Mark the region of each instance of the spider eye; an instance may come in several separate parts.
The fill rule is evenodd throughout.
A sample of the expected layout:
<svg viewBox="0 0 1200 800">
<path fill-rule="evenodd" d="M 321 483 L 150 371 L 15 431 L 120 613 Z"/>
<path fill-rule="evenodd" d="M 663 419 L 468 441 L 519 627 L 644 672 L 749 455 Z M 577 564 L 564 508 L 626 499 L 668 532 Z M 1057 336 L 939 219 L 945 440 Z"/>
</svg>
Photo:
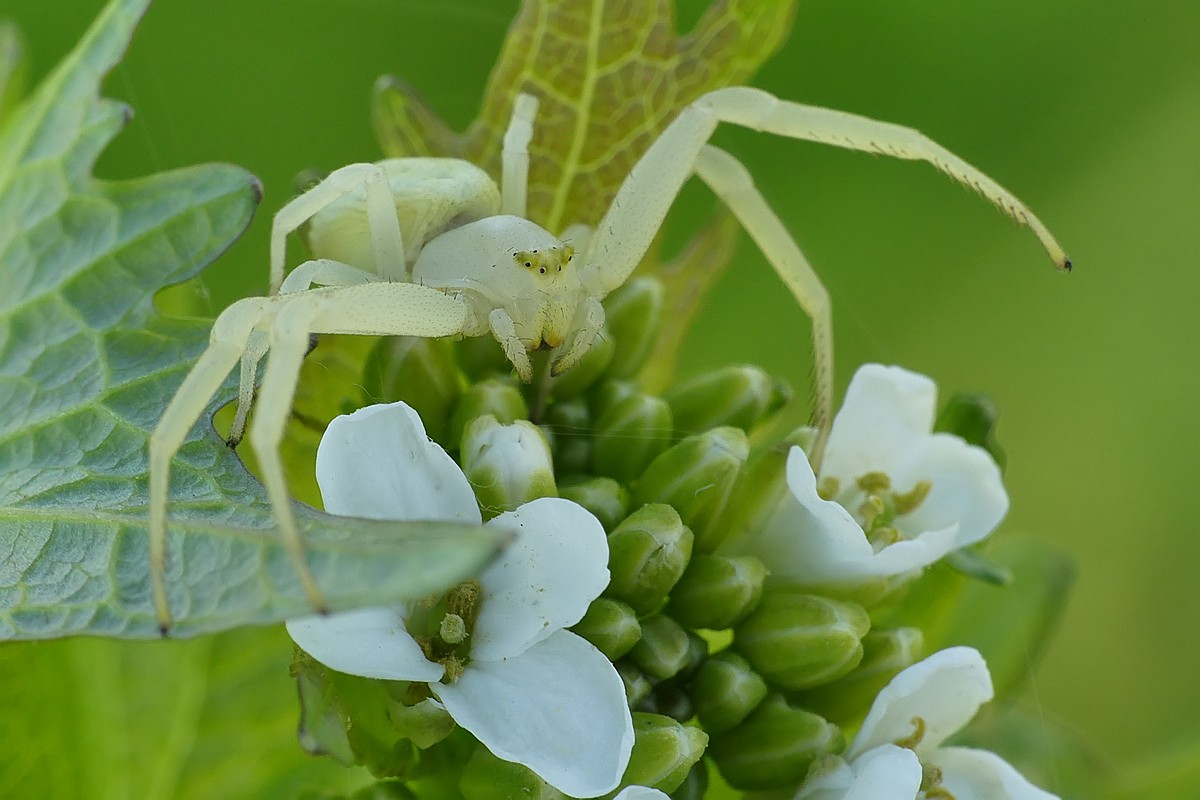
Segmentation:
<svg viewBox="0 0 1200 800">
<path fill-rule="evenodd" d="M 545 267 L 541 267 L 539 270 L 539 271 L 541 274 L 545 274 L 546 273 L 546 269 Z"/>
<path fill-rule="evenodd" d="M 527 268 L 532 267 L 532 263 L 530 261 L 526 261 L 525 264 L 525 265 Z"/>
</svg>

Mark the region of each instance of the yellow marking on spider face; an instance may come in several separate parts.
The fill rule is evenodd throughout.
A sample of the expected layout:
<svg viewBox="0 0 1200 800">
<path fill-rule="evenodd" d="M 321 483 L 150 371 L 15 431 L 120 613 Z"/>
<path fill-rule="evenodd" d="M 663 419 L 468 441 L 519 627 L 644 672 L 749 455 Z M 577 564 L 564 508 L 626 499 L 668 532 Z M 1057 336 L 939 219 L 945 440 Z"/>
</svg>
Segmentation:
<svg viewBox="0 0 1200 800">
<path fill-rule="evenodd" d="M 561 272 L 572 260 L 575 252 L 574 246 L 570 244 L 565 244 L 559 247 L 554 247 L 541 250 L 517 251 L 513 254 L 514 261 L 517 265 L 542 274 Z"/>
</svg>

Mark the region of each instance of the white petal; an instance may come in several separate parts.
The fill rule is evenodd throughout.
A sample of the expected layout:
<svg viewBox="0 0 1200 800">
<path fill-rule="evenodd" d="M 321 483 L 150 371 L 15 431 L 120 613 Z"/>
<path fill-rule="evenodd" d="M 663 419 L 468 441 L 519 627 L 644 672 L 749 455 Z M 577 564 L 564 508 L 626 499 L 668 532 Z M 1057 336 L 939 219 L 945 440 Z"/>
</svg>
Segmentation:
<svg viewBox="0 0 1200 800">
<path fill-rule="evenodd" d="M 957 747 L 939 748 L 927 757 L 927 761 L 942 769 L 943 780 L 941 784 L 959 800 L 990 800 L 995 797 L 1007 800 L 1058 800 L 1057 796 L 1033 785 L 1011 765 L 995 754 L 988 751 Z"/>
<path fill-rule="evenodd" d="M 851 764 L 837 758 L 822 769 L 816 766 L 806 779 L 794 800 L 914 800 L 920 787 L 923 775 L 921 764 L 912 751 L 892 745 L 884 745 L 867 751 Z"/>
<path fill-rule="evenodd" d="M 768 523 L 743 540 L 732 543 L 730 550 L 755 555 L 766 562 L 774 577 L 801 585 L 832 587 L 863 582 L 870 579 L 895 575 L 928 566 L 959 545 L 957 525 L 935 531 L 927 531 L 912 539 L 889 545 L 876 553 L 859 525 L 842 505 L 819 498 L 813 473 L 801 448 L 793 448 L 787 462 L 787 479 L 791 496 L 785 499 Z"/>
<path fill-rule="evenodd" d="M 670 800 L 668 795 L 656 789 L 650 788 L 643 786 L 629 786 L 616 795 L 614 800 Z"/>
<path fill-rule="evenodd" d="M 610 791 L 618 785 L 628 763 L 634 739 L 632 723 L 621 678 L 607 658 L 586 641 L 570 632 L 560 630 L 516 657 L 500 661 L 470 663 L 455 685 L 431 684 L 432 689 L 459 725 L 468 730 L 499 758 L 525 765 L 554 787 L 573 797 L 593 797 Z"/>
<path fill-rule="evenodd" d="M 998 466 L 987 452 L 949 434 L 934 434 L 915 447 L 891 475 L 897 491 L 906 492 L 919 481 L 926 480 L 933 484 L 930 493 L 913 512 L 897 519 L 897 527 L 907 535 L 957 526 L 955 549 L 977 542 L 987 537 L 1006 515 L 1009 503 Z"/>
<path fill-rule="evenodd" d="M 848 387 L 844 401 L 834 420 L 822 465 L 822 476 L 834 476 L 846 483 L 871 471 L 893 472 L 894 465 L 933 429 L 936 399 L 936 386 L 928 377 L 897 367 L 869 364 L 859 368 Z"/>
<path fill-rule="evenodd" d="M 514 531 L 516 538 L 479 577 L 483 595 L 471 645 L 471 658 L 489 661 L 514 656 L 558 630 L 577 623 L 609 582 L 607 536 L 594 515 L 573 502 L 557 498 L 540 498 L 489 521 L 488 526 Z"/>
<path fill-rule="evenodd" d="M 286 621 L 287 630 L 298 646 L 316 660 L 337 671 L 365 677 L 391 680 L 436 681 L 443 675 L 443 666 L 427 661 L 418 645 L 405 628 L 405 608 L 401 606 L 359 609 L 325 616 L 318 615 Z"/>
<path fill-rule="evenodd" d="M 919 755 L 933 749 L 973 718 L 979 707 L 993 697 L 993 689 L 989 673 L 981 655 L 971 647 L 954 647 L 940 651 L 900 672 L 879 692 L 859 731 L 845 755 L 850 760 L 875 747 L 908 739 L 915 733 L 915 718 L 923 719 L 925 727 L 924 737 L 914 749 Z"/>
<path fill-rule="evenodd" d="M 326 511 L 333 514 L 395 520 L 433 520 L 480 524 L 481 517 L 471 488 L 462 472 L 440 446 L 429 440 L 417 413 L 401 401 L 387 405 L 373 405 L 336 418 L 330 423 L 319 445 L 316 460 L 316 472 Z"/>
</svg>

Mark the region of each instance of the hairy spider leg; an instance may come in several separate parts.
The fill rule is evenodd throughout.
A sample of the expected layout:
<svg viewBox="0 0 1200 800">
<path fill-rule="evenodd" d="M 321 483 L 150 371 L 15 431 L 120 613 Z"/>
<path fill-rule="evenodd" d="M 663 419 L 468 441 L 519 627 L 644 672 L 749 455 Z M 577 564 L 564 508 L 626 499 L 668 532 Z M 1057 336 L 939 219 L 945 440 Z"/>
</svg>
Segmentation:
<svg viewBox="0 0 1200 800">
<path fill-rule="evenodd" d="M 784 101 L 763 91 L 742 86 L 713 91 L 692 102 L 656 139 L 630 171 L 591 237 L 580 276 L 592 295 L 602 297 L 624 283 L 642 259 L 683 183 L 692 173 L 702 148 L 721 121 L 779 135 L 910 160 L 925 160 L 944 173 L 979 192 L 1014 220 L 1031 228 L 1060 270 L 1069 271 L 1072 263 L 1041 221 L 1020 201 L 992 179 L 915 130 L 843 112 Z M 825 437 L 832 420 L 832 376 L 816 374 L 813 418 Z M 819 364 L 832 364 L 832 334 L 814 338 L 814 345 L 829 351 L 814 358 Z M 815 298 L 796 296 L 801 307 L 820 303 Z M 785 278 L 794 295 L 804 287 Z M 810 455 L 819 463 L 819 451 Z"/>
<path fill-rule="evenodd" d="M 248 298 L 231 305 L 215 322 L 209 346 L 185 378 L 150 438 L 150 543 L 152 588 L 157 620 L 164 633 L 169 629 L 171 618 L 165 580 L 168 489 L 171 459 L 241 356 L 253 332 L 269 331 L 270 354 L 258 402 L 259 410 L 251 426 L 251 436 L 282 541 L 314 609 L 323 612 L 326 603 L 305 560 L 304 547 L 292 508 L 278 447 L 292 403 L 299 368 L 307 349 L 309 333 L 329 333 L 437 337 L 461 334 L 469 314 L 467 304 L 433 288 L 407 283 L 377 283 L 322 288 L 265 298 Z"/>
</svg>

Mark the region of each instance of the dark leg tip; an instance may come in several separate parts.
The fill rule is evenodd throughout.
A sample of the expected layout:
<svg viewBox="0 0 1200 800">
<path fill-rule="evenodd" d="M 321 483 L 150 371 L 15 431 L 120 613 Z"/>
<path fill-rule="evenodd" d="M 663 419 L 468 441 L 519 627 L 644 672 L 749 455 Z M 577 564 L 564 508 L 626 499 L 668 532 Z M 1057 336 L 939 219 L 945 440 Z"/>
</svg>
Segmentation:
<svg viewBox="0 0 1200 800">
<path fill-rule="evenodd" d="M 160 637 L 164 639 L 169 638 L 170 630 L 170 623 L 160 623 L 158 627 Z"/>
<path fill-rule="evenodd" d="M 242 440 L 241 436 L 233 437 L 235 436 L 230 436 L 225 442 L 226 446 L 231 450 L 235 450 L 240 444 Z"/>
</svg>

